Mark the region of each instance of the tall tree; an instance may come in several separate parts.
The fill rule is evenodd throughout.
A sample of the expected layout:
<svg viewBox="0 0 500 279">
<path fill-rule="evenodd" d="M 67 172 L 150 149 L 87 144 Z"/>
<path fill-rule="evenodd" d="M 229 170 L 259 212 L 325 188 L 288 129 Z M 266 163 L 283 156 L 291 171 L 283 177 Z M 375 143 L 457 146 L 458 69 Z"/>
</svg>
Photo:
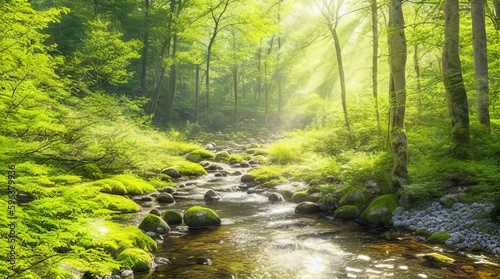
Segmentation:
<svg viewBox="0 0 500 279">
<path fill-rule="evenodd" d="M 406 133 L 404 125 L 406 105 L 406 82 L 405 71 L 407 55 L 406 39 L 404 29 L 404 19 L 401 0 L 390 0 L 389 7 L 388 36 L 389 58 L 390 75 L 389 86 L 389 99 L 390 103 L 389 114 L 389 138 L 394 160 L 393 165 L 393 176 L 397 179 L 403 179 L 408 177 L 408 145 Z"/>
<path fill-rule="evenodd" d="M 490 125 L 489 108 L 489 92 L 488 67 L 485 20 L 485 10 L 486 0 L 472 0 L 471 3 L 472 27 L 473 41 L 473 46 L 474 66 L 476 86 L 478 113 L 479 122 L 489 129 Z"/>
<path fill-rule="evenodd" d="M 144 27 L 143 42 L 141 69 L 141 91 L 144 97 L 145 96 L 147 95 L 147 64 L 148 60 L 149 40 L 149 16 L 150 4 L 150 0 L 144 0 Z"/>
<path fill-rule="evenodd" d="M 452 140 L 457 148 L 470 142 L 469 123 L 468 102 L 462 76 L 461 64 L 459 54 L 459 7 L 458 0 L 444 0 L 444 9 L 445 37 L 442 58 L 443 81 L 447 92 L 449 112 L 451 119 L 452 133 Z"/>
<path fill-rule="evenodd" d="M 371 0 L 371 18 L 373 42 L 372 49 L 372 93 L 374 98 L 375 104 L 377 127 L 379 135 L 381 135 L 381 128 L 379 111 L 378 96 L 378 49 L 379 45 L 378 40 L 379 36 L 378 27 L 378 11 L 377 0 Z"/>
<path fill-rule="evenodd" d="M 316 5 L 320 10 L 326 20 L 328 28 L 332 36 L 334 42 L 336 58 L 341 89 L 341 99 L 344 116 L 345 123 L 347 130 L 350 130 L 349 118 L 348 116 L 346 96 L 346 86 L 344 69 L 342 57 L 342 50 L 340 45 L 340 41 L 338 35 L 337 30 L 339 19 L 339 13 L 344 1 L 345 0 L 334 1 L 336 0 L 315 0 Z"/>
</svg>

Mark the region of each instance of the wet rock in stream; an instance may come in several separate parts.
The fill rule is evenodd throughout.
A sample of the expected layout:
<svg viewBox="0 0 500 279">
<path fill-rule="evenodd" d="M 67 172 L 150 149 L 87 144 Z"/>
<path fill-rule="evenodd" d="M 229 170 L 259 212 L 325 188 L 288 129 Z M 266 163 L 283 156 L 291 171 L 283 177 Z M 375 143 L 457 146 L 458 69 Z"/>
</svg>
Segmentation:
<svg viewBox="0 0 500 279">
<path fill-rule="evenodd" d="M 219 201 L 221 199 L 221 195 L 214 191 L 215 190 L 210 189 L 205 193 L 204 198 L 205 202 L 212 202 Z"/>
<path fill-rule="evenodd" d="M 317 203 L 305 201 L 297 205 L 297 206 L 295 209 L 295 213 L 302 214 L 313 214 L 318 213 L 321 211 Z"/>
<path fill-rule="evenodd" d="M 212 264 L 212 260 L 208 258 L 199 258 L 196 260 L 197 264 L 204 265 L 210 265 Z"/>
<path fill-rule="evenodd" d="M 285 198 L 279 193 L 271 193 L 268 198 L 270 200 L 268 201 L 275 202 L 284 202 L 285 200 Z"/>
</svg>

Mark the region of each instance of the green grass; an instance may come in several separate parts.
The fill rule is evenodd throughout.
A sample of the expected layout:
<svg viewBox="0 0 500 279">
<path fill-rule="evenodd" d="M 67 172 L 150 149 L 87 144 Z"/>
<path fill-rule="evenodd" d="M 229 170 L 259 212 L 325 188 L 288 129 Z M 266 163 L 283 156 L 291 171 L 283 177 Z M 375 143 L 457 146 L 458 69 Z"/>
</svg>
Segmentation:
<svg viewBox="0 0 500 279">
<path fill-rule="evenodd" d="M 255 182 L 259 184 L 262 184 L 266 186 L 275 186 L 285 182 L 286 180 L 284 176 L 283 175 L 283 170 L 281 167 L 277 166 L 260 166 L 250 171 L 249 174 L 255 176 Z"/>
</svg>

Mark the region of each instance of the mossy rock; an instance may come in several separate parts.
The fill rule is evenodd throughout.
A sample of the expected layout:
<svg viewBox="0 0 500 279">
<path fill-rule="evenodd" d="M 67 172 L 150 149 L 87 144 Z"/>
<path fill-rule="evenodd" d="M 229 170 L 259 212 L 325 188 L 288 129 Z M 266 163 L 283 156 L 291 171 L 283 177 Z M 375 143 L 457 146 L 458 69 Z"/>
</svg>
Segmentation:
<svg viewBox="0 0 500 279">
<path fill-rule="evenodd" d="M 120 263 L 122 267 L 130 269 L 135 272 L 140 272 L 149 271 L 152 265 L 152 260 L 150 255 L 145 251 L 139 248 L 129 248 L 120 253 L 116 259 Z"/>
<path fill-rule="evenodd" d="M 191 162 L 198 163 L 204 160 L 210 160 L 214 158 L 215 157 L 213 153 L 207 150 L 203 149 L 197 149 L 199 150 L 195 150 L 189 153 L 185 156 L 186 159 Z"/>
<path fill-rule="evenodd" d="M 103 173 L 101 169 L 94 163 L 87 163 L 89 164 L 85 164 L 82 169 L 86 177 L 93 179 L 102 179 L 103 177 Z"/>
<path fill-rule="evenodd" d="M 160 203 L 175 203 L 175 200 L 173 196 L 169 193 L 162 193 L 157 197 L 157 201 Z"/>
<path fill-rule="evenodd" d="M 184 161 L 176 164 L 175 168 L 179 173 L 182 176 L 199 176 L 206 175 L 207 173 L 205 169 L 198 163 L 196 163 L 188 161 Z"/>
<path fill-rule="evenodd" d="M 392 217 L 392 212 L 398 207 L 397 198 L 396 194 L 387 194 L 381 196 L 374 199 L 362 213 L 361 216 L 362 219 L 370 223 L 377 224 L 383 223 L 384 224 L 390 224 Z"/>
<path fill-rule="evenodd" d="M 366 199 L 364 195 L 362 190 L 355 188 L 351 188 L 342 196 L 339 202 L 340 207 L 341 206 L 348 205 L 354 205 L 359 208 L 363 207 L 366 201 Z"/>
<path fill-rule="evenodd" d="M 123 174 L 121 175 L 117 175 L 110 178 L 98 180 L 92 183 L 96 186 L 100 187 L 100 191 L 106 193 L 117 195 L 140 195 L 154 192 L 156 189 L 155 187 L 146 181 L 139 178 L 133 175 L 127 174 Z"/>
<path fill-rule="evenodd" d="M 306 201 L 299 203 L 296 207 L 294 211 L 298 214 L 315 214 L 320 212 L 320 208 L 319 208 L 318 204 L 317 204 L 313 202 Z"/>
<path fill-rule="evenodd" d="M 100 180 L 96 181 L 92 184 L 101 188 L 100 191 L 102 192 L 111 194 L 116 195 L 123 195 L 127 194 L 127 191 L 124 184 L 122 182 L 112 179 L 102 179 Z"/>
<path fill-rule="evenodd" d="M 164 212 L 162 217 L 165 222 L 170 225 L 180 224 L 183 222 L 183 218 L 181 214 L 177 211 L 173 210 L 168 210 Z"/>
<path fill-rule="evenodd" d="M 112 211 L 123 213 L 133 213 L 138 212 L 142 209 L 137 203 L 126 197 L 118 195 L 114 195 L 103 193 L 99 193 L 92 201 L 99 202 L 102 206 L 104 208 L 108 209 Z"/>
<path fill-rule="evenodd" d="M 300 203 L 306 201 L 307 201 L 308 194 L 307 191 L 298 191 L 293 194 L 291 198 L 291 201 L 295 203 Z"/>
<path fill-rule="evenodd" d="M 204 207 L 198 206 L 194 206 L 185 211 L 184 216 L 184 222 L 191 228 L 204 228 L 213 226 L 217 226 L 221 225 L 221 221 L 218 215 L 211 209 Z"/>
<path fill-rule="evenodd" d="M 334 213 L 334 218 L 337 218 L 345 220 L 350 220 L 358 218 L 360 214 L 360 211 L 356 206 L 352 205 L 346 205 L 338 208 Z"/>
<path fill-rule="evenodd" d="M 151 231 L 159 234 L 163 234 L 168 232 L 170 228 L 169 227 L 167 223 L 161 218 L 160 217 L 153 214 L 147 214 L 142 221 L 138 227 L 142 230 L 146 232 Z"/>
<path fill-rule="evenodd" d="M 99 224 L 99 228 L 104 226 L 108 231 L 102 236 L 97 239 L 99 246 L 104 248 L 105 251 L 115 257 L 122 251 L 129 248 L 140 248 L 150 253 L 156 252 L 157 246 L 156 241 L 151 238 L 138 228 L 135 226 L 125 226 L 108 221 L 106 221 L 102 224 Z M 86 245 L 85 248 L 93 248 L 94 244 L 90 243 L 88 247 Z"/>
<path fill-rule="evenodd" d="M 226 151 L 221 151 L 215 155 L 214 161 L 219 162 L 221 162 L 228 163 L 231 157 L 231 155 Z"/>
<path fill-rule="evenodd" d="M 447 232 L 436 232 L 429 236 L 426 240 L 428 243 L 437 244 L 443 244 L 450 238 L 450 234 Z"/>
<path fill-rule="evenodd" d="M 41 279 L 41 277 L 36 274 L 35 273 L 30 271 L 26 271 L 21 274 L 11 277 L 11 279 Z"/>
</svg>

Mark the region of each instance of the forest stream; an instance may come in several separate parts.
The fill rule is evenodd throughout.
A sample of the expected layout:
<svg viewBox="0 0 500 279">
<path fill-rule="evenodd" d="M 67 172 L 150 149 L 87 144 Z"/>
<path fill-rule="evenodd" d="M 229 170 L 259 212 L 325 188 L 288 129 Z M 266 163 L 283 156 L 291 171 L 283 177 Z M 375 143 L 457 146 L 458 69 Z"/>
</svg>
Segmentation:
<svg viewBox="0 0 500 279">
<path fill-rule="evenodd" d="M 179 187 L 174 195 L 176 202 L 168 205 L 160 204 L 155 201 L 141 203 L 142 212 L 123 222 L 137 225 L 145 214 L 155 208 L 162 212 L 168 209 L 185 210 L 194 205 L 201 205 L 215 210 L 222 220 L 221 226 L 203 230 L 187 230 L 186 226 L 171 226 L 170 231 L 159 244 L 155 256 L 169 259 L 171 264 L 158 267 L 148 274 L 135 275 L 135 279 L 186 278 L 194 279 L 253 278 L 410 278 L 498 278 L 500 269 L 495 258 L 478 254 L 459 253 L 448 251 L 442 246 L 431 246 L 412 236 L 410 232 L 402 232 L 395 238 L 388 241 L 384 235 L 386 228 L 373 228 L 356 223 L 328 219 L 317 214 L 309 215 L 299 215 L 294 213 L 296 204 L 290 202 L 270 203 L 267 192 L 249 193 L 247 186 L 241 183 L 241 175 L 220 176 L 216 173 L 232 173 L 236 171 L 245 172 L 243 168 L 235 168 L 225 164 L 218 164 L 224 167 L 224 171 L 214 171 L 203 177 L 178 182 Z M 436 266 L 424 258 L 424 254 L 436 252 L 448 255 L 456 260 L 452 265 Z M 221 193 L 221 200 L 216 202 L 204 202 L 204 194 L 209 188 Z M 207 260 L 201 265 L 200 259 Z"/>
</svg>

